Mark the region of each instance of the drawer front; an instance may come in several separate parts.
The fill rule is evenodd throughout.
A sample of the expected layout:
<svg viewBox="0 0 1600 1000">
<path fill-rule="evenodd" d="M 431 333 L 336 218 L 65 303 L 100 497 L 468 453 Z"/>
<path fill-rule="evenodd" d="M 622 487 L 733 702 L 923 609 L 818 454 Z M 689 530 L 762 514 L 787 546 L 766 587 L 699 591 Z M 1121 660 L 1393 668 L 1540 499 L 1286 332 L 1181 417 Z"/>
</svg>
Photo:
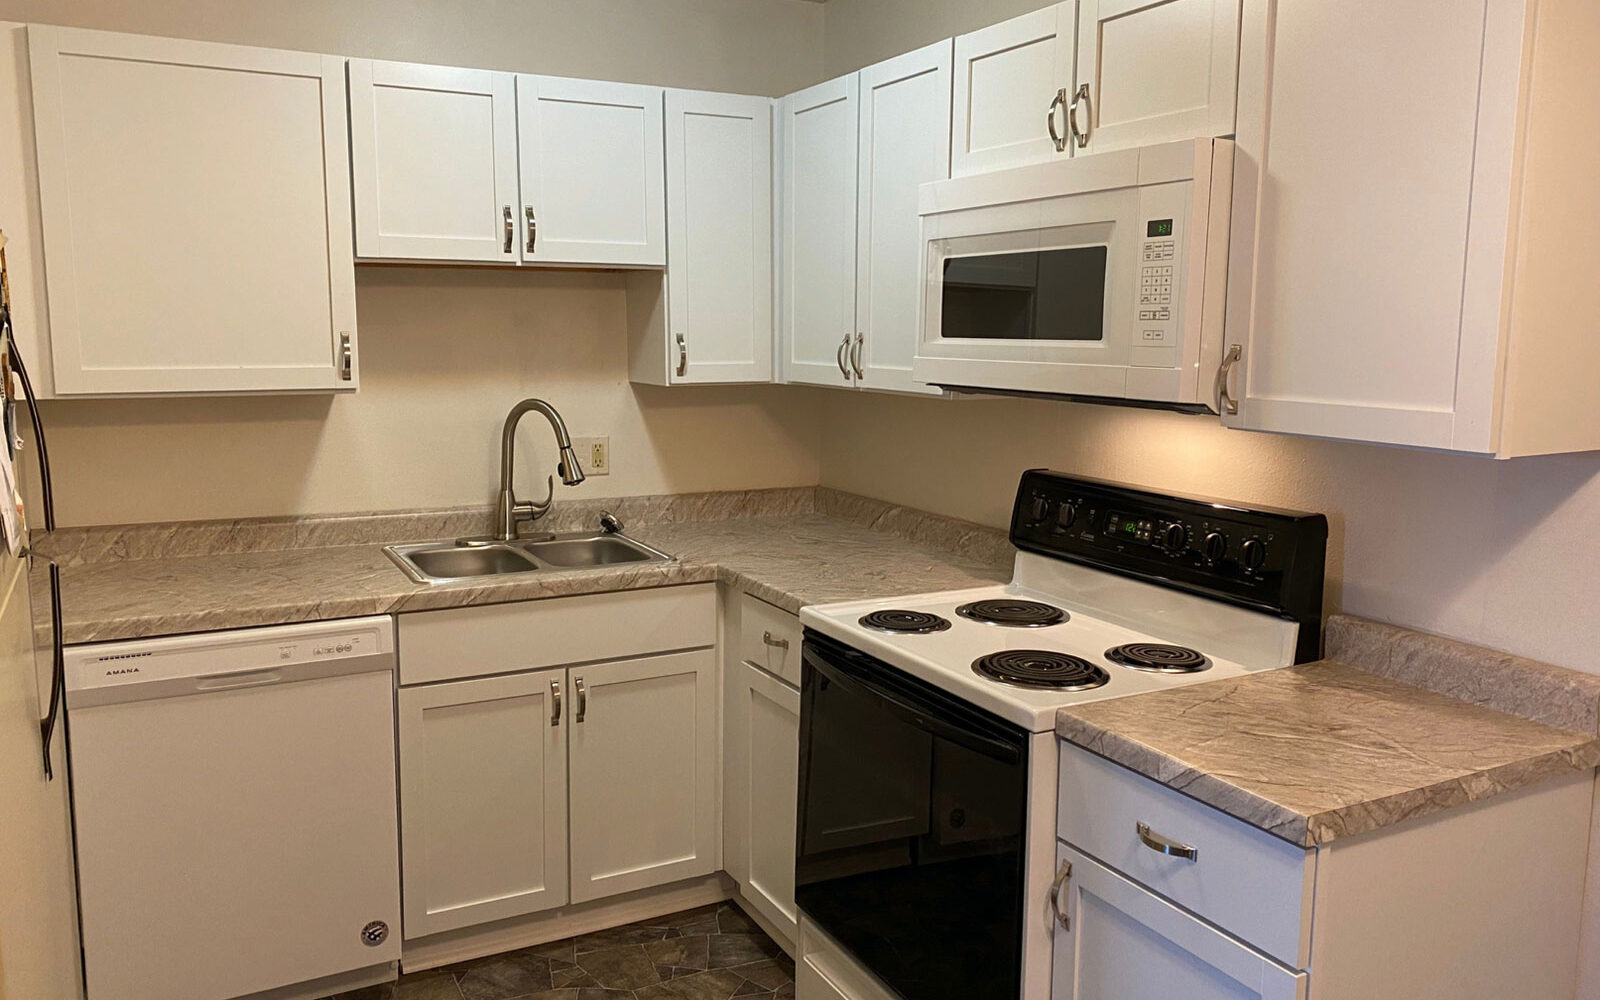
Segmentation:
<svg viewBox="0 0 1600 1000">
<path fill-rule="evenodd" d="M 1315 855 L 1073 745 L 1063 743 L 1061 749 L 1058 831 L 1061 839 L 1291 967 L 1299 970 L 1308 966 L 1311 894 Z M 1142 823 L 1150 840 L 1195 849 L 1194 860 L 1165 853 L 1146 843 L 1138 830 Z"/>
<path fill-rule="evenodd" d="M 409 685 L 543 668 L 558 665 L 643 656 L 675 650 L 709 647 L 716 645 L 717 619 L 715 583 L 556 598 L 525 602 L 400 615 L 398 629 L 401 685 Z"/>
<path fill-rule="evenodd" d="M 797 616 L 744 593 L 741 597 L 740 657 L 797 687 L 801 678 L 801 625 Z"/>
</svg>

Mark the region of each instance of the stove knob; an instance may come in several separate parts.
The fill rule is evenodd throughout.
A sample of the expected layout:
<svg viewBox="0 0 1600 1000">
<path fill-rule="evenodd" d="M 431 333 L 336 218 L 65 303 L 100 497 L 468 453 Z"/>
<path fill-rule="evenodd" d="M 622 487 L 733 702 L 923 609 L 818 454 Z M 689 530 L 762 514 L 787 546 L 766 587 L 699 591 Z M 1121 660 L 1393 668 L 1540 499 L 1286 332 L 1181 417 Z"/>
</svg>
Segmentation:
<svg viewBox="0 0 1600 1000">
<path fill-rule="evenodd" d="M 1260 569 L 1266 560 L 1267 550 L 1264 542 L 1257 538 L 1252 538 L 1245 541 L 1241 548 L 1241 560 L 1246 570 L 1253 573 Z"/>
<path fill-rule="evenodd" d="M 1222 560 L 1226 555 L 1228 544 L 1228 537 L 1220 531 L 1212 531 L 1205 536 L 1202 543 L 1203 554 L 1209 562 L 1216 563 Z"/>
<path fill-rule="evenodd" d="M 1186 526 L 1176 521 L 1167 525 L 1163 531 L 1160 542 L 1162 548 L 1172 554 L 1179 554 L 1187 550 L 1189 543 L 1189 532 Z"/>
<path fill-rule="evenodd" d="M 1058 508 L 1056 514 L 1056 528 L 1060 531 L 1065 531 L 1071 528 L 1077 517 L 1077 503 L 1068 501 L 1061 504 Z"/>
<path fill-rule="evenodd" d="M 1049 513 L 1050 503 L 1048 498 L 1042 495 L 1037 495 L 1031 500 L 1030 513 L 1030 521 L 1035 524 L 1044 523 Z"/>
</svg>

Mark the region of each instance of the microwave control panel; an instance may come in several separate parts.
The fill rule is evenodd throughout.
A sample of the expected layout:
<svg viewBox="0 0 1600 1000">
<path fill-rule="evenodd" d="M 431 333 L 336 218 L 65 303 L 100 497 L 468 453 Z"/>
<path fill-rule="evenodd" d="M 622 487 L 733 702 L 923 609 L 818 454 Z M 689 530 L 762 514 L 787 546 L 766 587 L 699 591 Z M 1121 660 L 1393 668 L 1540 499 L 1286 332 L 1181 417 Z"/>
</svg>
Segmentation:
<svg viewBox="0 0 1600 1000">
<path fill-rule="evenodd" d="M 1140 192 L 1140 211 L 1135 235 L 1138 243 L 1137 286 L 1130 341 L 1130 363 L 1138 367 L 1175 368 L 1180 364 L 1182 290 L 1184 279 L 1181 249 L 1184 245 L 1189 183 L 1176 183 L 1143 188 Z"/>
</svg>

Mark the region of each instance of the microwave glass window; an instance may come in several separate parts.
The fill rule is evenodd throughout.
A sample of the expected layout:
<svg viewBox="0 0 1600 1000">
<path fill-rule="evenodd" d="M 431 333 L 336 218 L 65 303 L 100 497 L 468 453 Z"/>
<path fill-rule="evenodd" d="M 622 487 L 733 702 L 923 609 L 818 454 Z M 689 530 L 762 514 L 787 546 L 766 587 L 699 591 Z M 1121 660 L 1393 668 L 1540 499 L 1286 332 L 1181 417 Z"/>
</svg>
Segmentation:
<svg viewBox="0 0 1600 1000">
<path fill-rule="evenodd" d="M 1108 247 L 1103 245 L 1041 251 L 946 258 L 943 266 L 942 337 L 948 339 L 1099 341 L 1103 338 Z"/>
</svg>

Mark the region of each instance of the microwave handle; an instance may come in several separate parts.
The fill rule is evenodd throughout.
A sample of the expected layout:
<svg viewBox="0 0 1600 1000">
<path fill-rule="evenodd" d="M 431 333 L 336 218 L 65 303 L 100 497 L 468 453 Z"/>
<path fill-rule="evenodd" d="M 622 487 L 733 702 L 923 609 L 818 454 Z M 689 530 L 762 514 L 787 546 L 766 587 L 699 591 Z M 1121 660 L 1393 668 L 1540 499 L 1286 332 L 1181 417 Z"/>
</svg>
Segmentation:
<svg viewBox="0 0 1600 1000">
<path fill-rule="evenodd" d="M 1242 357 L 1242 346 L 1234 343 L 1229 348 L 1217 371 L 1214 384 L 1214 399 L 1217 412 L 1222 415 L 1236 415 L 1239 411 L 1239 401 L 1232 396 L 1229 386 L 1231 371 Z"/>
</svg>

